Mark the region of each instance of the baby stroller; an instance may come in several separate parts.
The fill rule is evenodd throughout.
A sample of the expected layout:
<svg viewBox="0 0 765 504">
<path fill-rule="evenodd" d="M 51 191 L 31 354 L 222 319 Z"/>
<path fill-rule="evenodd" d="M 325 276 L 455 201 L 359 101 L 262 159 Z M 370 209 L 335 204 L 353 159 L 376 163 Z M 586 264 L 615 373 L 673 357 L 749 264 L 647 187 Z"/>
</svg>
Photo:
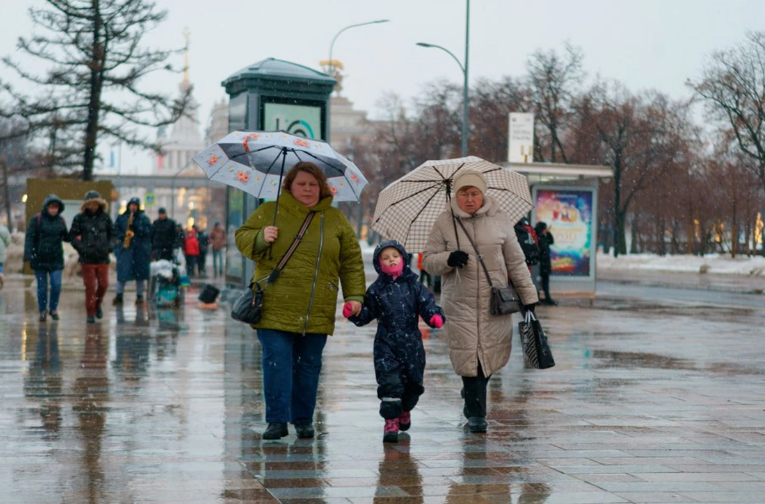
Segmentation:
<svg viewBox="0 0 765 504">
<path fill-rule="evenodd" d="M 151 263 L 151 285 L 150 292 L 156 308 L 160 308 L 179 307 L 183 299 L 182 282 L 183 273 L 181 266 L 167 260 L 160 260 Z"/>
</svg>

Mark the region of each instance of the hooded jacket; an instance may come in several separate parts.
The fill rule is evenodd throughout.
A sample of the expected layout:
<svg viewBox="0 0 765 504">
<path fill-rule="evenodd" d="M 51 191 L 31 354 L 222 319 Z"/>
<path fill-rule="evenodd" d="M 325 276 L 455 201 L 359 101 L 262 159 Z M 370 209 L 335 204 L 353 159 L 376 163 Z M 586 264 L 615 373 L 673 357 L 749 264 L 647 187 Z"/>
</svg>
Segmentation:
<svg viewBox="0 0 765 504">
<path fill-rule="evenodd" d="M 551 253 L 550 246 L 555 243 L 553 236 L 548 229 L 547 233 L 541 233 L 548 227 L 545 225 L 541 227 L 541 223 L 537 223 L 535 229 L 538 239 L 540 254 L 540 275 L 544 276 L 548 276 L 552 273 L 551 260 Z"/>
<path fill-rule="evenodd" d="M 263 229 L 272 225 L 276 202 L 268 202 L 261 205 L 235 233 L 236 246 L 244 256 L 255 261 L 256 266 L 253 281 L 259 280 L 261 287 L 265 287 L 265 279 L 274 269 L 292 243 L 310 210 L 316 213 L 302 241 L 277 279 L 265 288 L 262 318 L 253 328 L 278 330 L 296 333 L 333 334 L 339 288 L 338 283 L 342 284 L 344 299 L 363 302 L 366 285 L 363 261 L 355 232 L 341 211 L 331 206 L 332 197 L 321 199 L 315 207 L 307 208 L 286 191 L 282 191 L 275 224 L 279 229 L 279 237 L 271 248 L 263 238 Z"/>
<path fill-rule="evenodd" d="M 418 324 L 420 316 L 428 325 L 435 314 L 444 317 L 444 311 L 435 304 L 434 295 L 418 280 L 418 276 L 410 268 L 408 254 L 402 245 L 396 241 L 383 241 L 375 249 L 372 261 L 379 277 L 368 289 L 361 313 L 348 319 L 358 326 L 363 326 L 377 318 L 378 325 L 374 343 L 374 360 L 377 383 L 385 383 L 387 376 L 393 373 L 402 373 L 407 377 L 407 381 L 422 386 L 425 363 L 425 353 Z M 381 251 L 389 247 L 394 247 L 401 253 L 404 264 L 402 274 L 395 279 L 382 271 L 379 258 Z"/>
<path fill-rule="evenodd" d="M 490 315 L 490 303 L 491 287 L 479 262 L 476 253 L 462 228 L 452 221 L 453 217 L 461 220 L 482 255 L 492 282 L 496 286 L 506 286 L 509 277 L 524 304 L 538 303 L 538 297 L 525 262 L 525 257 L 518 242 L 509 215 L 499 209 L 498 203 L 490 195 L 484 195 L 484 204 L 473 216 L 459 209 L 456 199 L 452 199 L 449 208 L 439 216 L 431 231 L 424 253 L 423 265 L 430 274 L 442 276 L 442 302 L 446 316 L 445 327 L 452 365 L 456 373 L 465 377 L 477 377 L 477 363 L 481 364 L 484 375 L 488 377 L 503 367 L 508 361 L 511 349 L 512 325 L 511 315 Z M 468 262 L 463 268 L 453 268 L 447 264 L 450 253 L 459 249 L 468 254 Z"/>
<path fill-rule="evenodd" d="M 133 198 L 128 201 L 128 208 L 117 219 L 115 223 L 116 237 L 117 242 L 114 249 L 115 256 L 117 260 L 117 275 L 119 283 L 135 280 L 147 280 L 150 276 L 151 246 L 151 236 L 152 226 L 149 219 L 140 208 L 140 199 Z M 132 225 L 133 235 L 129 248 L 124 248 L 124 240 L 127 230 L 130 211 L 129 207 L 131 203 L 137 204 L 139 208 L 135 214 Z"/>
<path fill-rule="evenodd" d="M 30 219 L 25 239 L 24 261 L 30 261 L 30 266 L 33 270 L 54 271 L 64 269 L 63 241 L 69 241 L 66 224 L 61 215 L 65 207 L 63 202 L 57 195 L 52 194 L 45 198 L 41 212 Z M 47 211 L 48 206 L 54 202 L 59 204 L 59 211 L 57 215 L 51 217 Z"/>
<path fill-rule="evenodd" d="M 74 218 L 69 233 L 70 241 L 79 254 L 79 262 L 83 264 L 109 264 L 111 251 L 113 246 L 115 231 L 113 222 L 107 211 L 109 205 L 97 192 L 91 191 L 87 195 L 80 208 L 80 212 Z M 91 212 L 88 208 L 94 202 L 98 204 L 96 212 Z"/>
</svg>

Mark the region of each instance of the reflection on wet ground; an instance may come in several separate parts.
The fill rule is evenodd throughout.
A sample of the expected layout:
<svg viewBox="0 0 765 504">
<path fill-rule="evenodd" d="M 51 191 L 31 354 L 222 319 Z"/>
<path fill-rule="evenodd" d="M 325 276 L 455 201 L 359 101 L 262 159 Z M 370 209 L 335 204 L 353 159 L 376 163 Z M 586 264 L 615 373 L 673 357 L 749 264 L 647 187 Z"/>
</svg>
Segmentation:
<svg viewBox="0 0 765 504">
<path fill-rule="evenodd" d="M 278 442 L 262 442 L 263 416 L 259 346 L 252 330 L 229 320 L 225 311 L 202 311 L 190 302 L 179 310 L 111 309 L 100 323 L 86 326 L 79 290 L 64 293 L 61 322 L 37 323 L 32 292 L 13 279 L 0 294 L 0 455 L 0 503 L 268 503 L 576 503 L 765 502 L 765 379 L 762 368 L 764 314 L 758 310 L 670 305 L 614 298 L 598 300 L 593 309 L 572 305 L 540 310 L 558 365 L 544 372 L 525 368 L 520 352 L 514 351 L 510 364 L 490 382 L 489 434 L 475 435 L 463 430 L 459 393 L 461 380 L 452 373 L 442 333 L 426 331 L 428 359 L 425 394 L 413 414 L 413 427 L 398 444 L 383 446 L 371 357 L 373 330 L 342 323 L 327 346 L 316 420 L 317 440 L 297 440 L 294 434 Z"/>
</svg>

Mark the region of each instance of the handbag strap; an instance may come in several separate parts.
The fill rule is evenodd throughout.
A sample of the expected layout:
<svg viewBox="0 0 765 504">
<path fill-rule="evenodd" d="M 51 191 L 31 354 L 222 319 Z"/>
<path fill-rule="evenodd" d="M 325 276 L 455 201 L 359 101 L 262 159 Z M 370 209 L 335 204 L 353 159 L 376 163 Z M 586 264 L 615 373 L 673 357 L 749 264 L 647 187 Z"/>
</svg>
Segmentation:
<svg viewBox="0 0 765 504">
<path fill-rule="evenodd" d="M 491 287 L 493 286 L 488 270 L 483 260 L 483 256 L 478 249 L 476 244 L 468 232 L 461 220 L 455 217 L 454 219 L 460 226 L 466 235 L 469 241 L 473 247 L 477 255 L 477 257 L 481 265 L 486 276 L 488 282 Z"/>
<path fill-rule="evenodd" d="M 277 264 L 273 271 L 268 276 L 266 282 L 268 284 L 273 283 L 278 277 L 282 270 L 286 265 L 289 260 L 294 253 L 301 242 L 316 212 L 309 212 L 304 221 L 298 233 L 288 249 Z"/>
</svg>

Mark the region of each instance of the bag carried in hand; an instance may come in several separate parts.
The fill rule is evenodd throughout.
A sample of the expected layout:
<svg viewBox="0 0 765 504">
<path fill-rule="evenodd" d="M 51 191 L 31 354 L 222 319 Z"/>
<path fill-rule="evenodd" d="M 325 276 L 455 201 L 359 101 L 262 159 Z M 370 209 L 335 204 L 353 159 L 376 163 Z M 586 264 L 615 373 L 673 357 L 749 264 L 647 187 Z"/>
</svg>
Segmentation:
<svg viewBox="0 0 765 504">
<path fill-rule="evenodd" d="M 519 322 L 519 333 L 524 355 L 526 360 L 530 366 L 536 369 L 546 369 L 555 366 L 554 359 L 548 344 L 546 336 L 540 323 L 533 312 L 529 310 L 525 312 L 523 321 Z"/>
<path fill-rule="evenodd" d="M 289 248 L 271 273 L 266 278 L 266 284 L 262 289 L 258 282 L 254 281 L 249 285 L 248 289 L 239 296 L 234 302 L 232 306 L 231 317 L 235 320 L 246 323 L 251 325 L 259 323 L 262 313 L 265 288 L 276 280 L 280 273 L 301 242 L 303 237 L 316 212 L 309 212 L 304 221 L 298 233 Z"/>
</svg>

